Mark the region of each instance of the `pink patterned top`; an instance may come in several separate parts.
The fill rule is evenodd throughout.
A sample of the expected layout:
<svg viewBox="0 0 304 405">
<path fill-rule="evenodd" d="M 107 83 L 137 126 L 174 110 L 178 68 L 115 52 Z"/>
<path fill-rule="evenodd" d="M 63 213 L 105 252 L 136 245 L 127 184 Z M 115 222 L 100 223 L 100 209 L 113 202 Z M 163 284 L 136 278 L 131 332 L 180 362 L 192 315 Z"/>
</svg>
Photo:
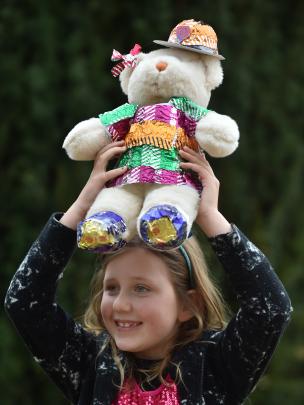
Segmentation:
<svg viewBox="0 0 304 405">
<path fill-rule="evenodd" d="M 118 395 L 117 399 L 111 405 L 179 405 L 178 394 L 176 384 L 168 376 L 166 380 L 171 385 L 165 385 L 163 384 L 154 390 L 148 391 L 143 391 L 140 387 L 136 382 L 133 390 L 129 391 L 122 389 Z"/>
</svg>

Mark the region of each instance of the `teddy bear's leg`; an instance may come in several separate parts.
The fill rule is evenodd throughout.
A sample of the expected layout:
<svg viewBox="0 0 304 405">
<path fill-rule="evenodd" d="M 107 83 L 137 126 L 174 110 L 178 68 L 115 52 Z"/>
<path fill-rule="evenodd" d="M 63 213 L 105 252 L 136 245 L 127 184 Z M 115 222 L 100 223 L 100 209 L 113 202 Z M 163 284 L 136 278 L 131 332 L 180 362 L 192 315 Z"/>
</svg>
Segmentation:
<svg viewBox="0 0 304 405">
<path fill-rule="evenodd" d="M 143 197 L 143 191 L 140 185 L 127 185 L 119 187 L 104 188 L 99 194 L 88 212 L 84 221 L 78 224 L 77 231 L 78 247 L 96 252 L 112 252 L 119 249 L 135 236 L 136 232 L 136 221 L 142 205 Z"/>
<path fill-rule="evenodd" d="M 154 248 L 162 250 L 171 249 L 180 245 L 189 235 L 193 222 L 196 218 L 199 201 L 199 194 L 195 189 L 189 186 L 181 185 L 152 185 L 146 195 L 143 206 L 138 219 L 138 232 L 144 242 Z"/>
</svg>

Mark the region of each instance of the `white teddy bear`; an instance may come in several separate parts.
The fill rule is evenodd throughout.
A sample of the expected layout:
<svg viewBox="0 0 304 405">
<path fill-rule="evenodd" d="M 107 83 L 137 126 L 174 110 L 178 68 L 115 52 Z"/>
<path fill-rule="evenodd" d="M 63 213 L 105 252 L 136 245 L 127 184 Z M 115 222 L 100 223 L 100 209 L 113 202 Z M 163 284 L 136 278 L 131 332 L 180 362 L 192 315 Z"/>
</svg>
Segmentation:
<svg viewBox="0 0 304 405">
<path fill-rule="evenodd" d="M 68 134 L 63 145 L 70 158 L 77 160 L 93 160 L 100 149 L 111 142 L 124 139 L 127 149 L 118 161 L 118 167 L 127 166 L 128 170 L 107 185 L 99 194 L 88 212 L 85 220 L 78 225 L 78 246 L 85 249 L 102 252 L 111 252 L 120 248 L 137 234 L 151 247 L 162 250 L 176 248 L 188 237 L 196 216 L 202 186 L 195 173 L 182 170 L 179 166 L 181 159 L 178 150 L 186 145 L 197 151 L 202 150 L 214 157 L 223 157 L 232 153 L 238 146 L 239 133 L 237 123 L 229 117 L 207 109 L 212 90 L 222 84 L 223 74 L 220 60 L 225 58 L 218 54 L 216 34 L 210 26 L 193 20 L 186 20 L 177 25 L 171 33 L 168 41 L 153 41 L 167 47 L 145 54 L 140 52 L 140 48 L 137 44 L 128 55 L 120 55 L 117 51 L 113 52 L 112 60 L 123 59 L 112 70 L 113 75 L 119 76 L 123 92 L 128 96 L 128 103 L 94 118 L 79 123 Z"/>
</svg>

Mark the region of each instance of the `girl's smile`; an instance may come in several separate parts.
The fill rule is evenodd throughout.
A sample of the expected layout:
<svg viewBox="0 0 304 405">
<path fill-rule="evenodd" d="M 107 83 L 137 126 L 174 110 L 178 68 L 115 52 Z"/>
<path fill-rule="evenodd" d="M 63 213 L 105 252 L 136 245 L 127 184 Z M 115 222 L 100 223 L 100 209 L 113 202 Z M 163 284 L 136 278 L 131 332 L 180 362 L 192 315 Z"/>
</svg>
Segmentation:
<svg viewBox="0 0 304 405">
<path fill-rule="evenodd" d="M 101 305 L 101 313 L 105 326 L 120 350 L 131 352 L 142 358 L 159 359 L 165 355 L 176 334 L 180 322 L 184 320 L 182 307 L 179 303 L 166 265 L 162 259 L 147 249 L 135 248 L 126 251 L 111 260 L 106 269 L 104 281 L 104 290 Z"/>
<path fill-rule="evenodd" d="M 115 324 L 117 325 L 118 330 L 124 331 L 128 331 L 133 330 L 137 327 L 143 323 L 141 322 L 127 321 L 123 321 L 115 320 Z"/>
</svg>

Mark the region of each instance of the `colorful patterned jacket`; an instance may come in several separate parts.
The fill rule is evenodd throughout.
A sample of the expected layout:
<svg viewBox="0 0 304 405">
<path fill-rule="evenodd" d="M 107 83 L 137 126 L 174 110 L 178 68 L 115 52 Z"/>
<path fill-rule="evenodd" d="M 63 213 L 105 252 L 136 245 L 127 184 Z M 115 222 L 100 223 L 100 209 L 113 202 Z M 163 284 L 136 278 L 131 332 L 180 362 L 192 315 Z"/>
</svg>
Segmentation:
<svg viewBox="0 0 304 405">
<path fill-rule="evenodd" d="M 127 103 L 113 110 L 99 115 L 101 122 L 107 129 L 113 141 L 124 139 L 127 146 L 127 150 L 119 161 L 118 166 L 128 166 L 129 170 L 111 182 L 110 186 L 138 183 L 177 184 L 189 185 L 200 191 L 202 186 L 193 173 L 186 172 L 179 167 L 181 159 L 178 152 L 183 146 L 187 146 L 195 150 L 199 150 L 199 146 L 194 136 L 198 120 L 207 114 L 208 110 L 196 104 L 187 98 L 183 97 L 173 97 L 166 103 L 141 106 Z"/>
<path fill-rule="evenodd" d="M 223 331 L 206 331 L 199 340 L 191 343 L 174 353 L 173 360 L 180 364 L 184 383 L 177 384 L 179 402 L 184 405 L 234 405 L 241 404 L 252 390 L 263 373 L 289 320 L 291 311 L 290 301 L 286 291 L 265 257 L 234 225 L 233 232 L 210 239 L 211 244 L 234 288 L 239 304 L 239 310 Z M 97 337 L 85 331 L 81 325 L 73 320 L 56 302 L 55 297 L 58 282 L 75 248 L 76 242 L 76 233 L 58 222 L 61 214 L 52 216 L 40 235 L 34 243 L 13 278 L 6 296 L 5 305 L 8 313 L 35 359 L 57 385 L 71 403 L 81 405 L 111 405 L 118 394 L 115 384 L 119 383 L 119 373 L 109 351 L 99 352 L 106 335 L 102 333 Z M 124 353 L 120 353 L 123 362 Z"/>
</svg>

